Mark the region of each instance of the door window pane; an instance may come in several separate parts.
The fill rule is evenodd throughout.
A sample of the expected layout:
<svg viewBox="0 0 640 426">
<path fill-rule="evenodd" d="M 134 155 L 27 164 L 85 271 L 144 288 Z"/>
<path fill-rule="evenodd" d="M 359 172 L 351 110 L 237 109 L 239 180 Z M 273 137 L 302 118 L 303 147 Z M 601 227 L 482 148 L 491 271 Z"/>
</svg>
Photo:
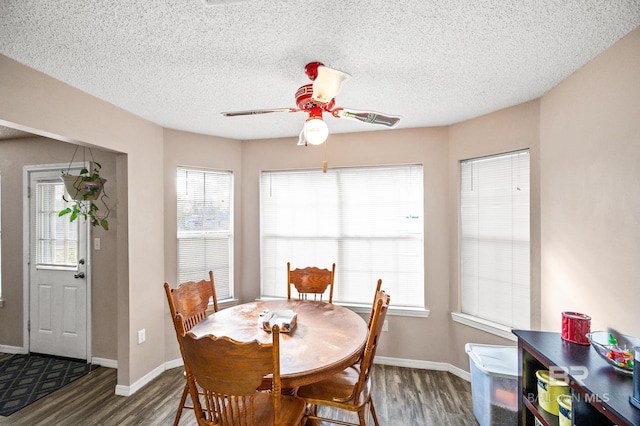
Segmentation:
<svg viewBox="0 0 640 426">
<path fill-rule="evenodd" d="M 38 182 L 35 187 L 36 195 L 36 259 L 38 267 L 56 266 L 69 267 L 76 267 L 78 263 L 78 232 L 79 220 L 70 222 L 68 216 L 58 217 L 59 212 L 67 207 L 68 203 L 62 199 L 65 192 L 64 183 L 60 182 Z"/>
</svg>

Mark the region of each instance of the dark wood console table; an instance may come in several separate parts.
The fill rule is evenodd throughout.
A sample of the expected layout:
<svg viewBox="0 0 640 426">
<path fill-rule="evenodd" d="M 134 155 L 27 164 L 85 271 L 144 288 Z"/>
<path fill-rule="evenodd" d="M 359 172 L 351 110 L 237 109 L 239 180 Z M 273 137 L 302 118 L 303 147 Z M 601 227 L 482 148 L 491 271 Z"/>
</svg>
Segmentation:
<svg viewBox="0 0 640 426">
<path fill-rule="evenodd" d="M 534 426 L 536 417 L 544 426 L 558 426 L 558 418 L 541 409 L 537 403 L 537 386 L 536 371 L 553 367 L 565 367 L 572 395 L 573 424 L 581 426 L 590 425 L 629 425 L 640 426 L 640 411 L 628 402 L 632 391 L 632 376 L 616 371 L 601 358 L 592 347 L 566 342 L 561 338 L 560 333 L 514 330 L 513 333 L 518 337 L 519 361 L 519 369 L 518 388 L 521 393 L 518 416 L 520 425 Z"/>
</svg>

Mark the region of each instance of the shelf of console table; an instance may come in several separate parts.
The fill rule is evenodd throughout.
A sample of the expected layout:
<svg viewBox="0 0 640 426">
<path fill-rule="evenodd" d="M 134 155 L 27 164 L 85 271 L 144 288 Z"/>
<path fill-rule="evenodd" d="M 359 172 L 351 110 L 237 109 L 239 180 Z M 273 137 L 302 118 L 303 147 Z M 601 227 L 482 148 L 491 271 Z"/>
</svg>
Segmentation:
<svg viewBox="0 0 640 426">
<path fill-rule="evenodd" d="M 518 417 L 520 426 L 534 426 L 536 418 L 544 426 L 554 426 L 558 424 L 558 418 L 542 410 L 537 403 L 537 387 L 536 370 L 564 366 L 572 394 L 573 424 L 581 426 L 596 425 L 625 425 L 640 426 L 640 411 L 628 402 L 632 391 L 632 376 L 617 371 L 602 359 L 591 346 L 580 345 L 564 341 L 559 333 L 517 330 L 512 331 L 518 338 L 519 375 L 517 388 L 521 391 Z"/>
</svg>

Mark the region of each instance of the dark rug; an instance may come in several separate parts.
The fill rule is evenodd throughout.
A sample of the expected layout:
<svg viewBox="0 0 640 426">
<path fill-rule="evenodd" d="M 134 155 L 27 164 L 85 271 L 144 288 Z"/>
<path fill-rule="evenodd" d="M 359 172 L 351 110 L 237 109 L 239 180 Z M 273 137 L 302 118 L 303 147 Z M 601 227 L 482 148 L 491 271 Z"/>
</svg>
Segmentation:
<svg viewBox="0 0 640 426">
<path fill-rule="evenodd" d="M 83 361 L 66 359 L 32 354 L 17 354 L 4 361 L 0 362 L 0 416 L 8 416 L 24 407 L 88 373 L 92 369 L 92 365 Z"/>
</svg>

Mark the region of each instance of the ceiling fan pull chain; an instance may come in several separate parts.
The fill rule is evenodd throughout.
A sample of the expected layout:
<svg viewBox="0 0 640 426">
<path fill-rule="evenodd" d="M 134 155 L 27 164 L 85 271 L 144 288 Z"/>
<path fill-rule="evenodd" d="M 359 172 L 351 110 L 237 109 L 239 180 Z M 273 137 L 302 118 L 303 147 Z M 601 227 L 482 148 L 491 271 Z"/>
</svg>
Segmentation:
<svg viewBox="0 0 640 426">
<path fill-rule="evenodd" d="M 324 144 L 324 158 L 322 167 L 323 173 L 326 173 L 327 171 L 327 164 L 326 157 L 328 141 Z"/>
</svg>

